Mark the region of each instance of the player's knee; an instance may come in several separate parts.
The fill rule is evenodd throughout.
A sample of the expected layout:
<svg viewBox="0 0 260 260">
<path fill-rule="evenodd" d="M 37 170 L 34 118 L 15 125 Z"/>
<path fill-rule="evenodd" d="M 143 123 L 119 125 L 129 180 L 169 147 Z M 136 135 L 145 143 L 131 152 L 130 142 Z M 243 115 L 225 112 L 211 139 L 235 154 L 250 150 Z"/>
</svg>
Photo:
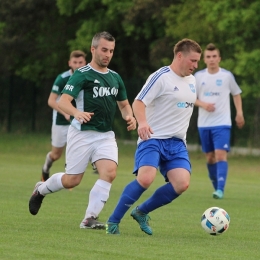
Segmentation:
<svg viewBox="0 0 260 260">
<path fill-rule="evenodd" d="M 182 187 L 183 191 L 182 192 L 186 191 L 189 187 L 189 182 L 185 183 L 184 184 Z"/>
<path fill-rule="evenodd" d="M 101 179 L 106 181 L 110 183 L 114 182 L 113 181 L 116 177 L 116 171 L 115 169 L 111 170 L 113 169 L 109 170 L 104 171 L 106 172 L 100 171 L 98 170 L 100 178 Z"/>
<path fill-rule="evenodd" d="M 114 172 L 109 172 L 108 177 L 110 180 L 111 183 L 116 177 L 116 171 L 112 171 Z"/>
<path fill-rule="evenodd" d="M 216 156 L 216 162 L 223 161 L 227 161 L 227 153 L 225 152 L 223 153 L 222 153 Z"/>
<path fill-rule="evenodd" d="M 146 178 L 137 176 L 137 180 L 142 187 L 147 189 L 152 184 L 153 180 L 151 177 L 150 179 L 148 175 Z"/>
<path fill-rule="evenodd" d="M 178 194 L 181 194 L 187 190 L 189 186 L 189 182 L 188 181 L 185 181 L 181 182 L 174 186 L 175 190 Z"/>
<path fill-rule="evenodd" d="M 52 161 L 54 161 L 58 160 L 61 156 L 61 154 L 53 152 L 50 154 L 50 159 L 51 157 Z"/>
<path fill-rule="evenodd" d="M 61 156 L 62 155 L 58 155 L 54 154 L 56 155 L 52 156 L 52 160 L 54 161 L 58 160 Z"/>
<path fill-rule="evenodd" d="M 207 163 L 212 164 L 216 163 L 216 159 L 215 154 L 214 152 L 209 152 L 211 153 L 207 153 L 206 156 Z"/>
<path fill-rule="evenodd" d="M 62 178 L 62 183 L 64 187 L 64 188 L 69 189 L 69 188 L 73 188 L 79 185 L 81 181 L 82 177 L 79 175 L 74 175 L 64 174 Z"/>
<path fill-rule="evenodd" d="M 63 149 L 64 148 L 58 148 L 52 147 L 52 150 L 50 154 L 51 159 L 54 161 L 58 160 L 62 155 Z"/>
</svg>

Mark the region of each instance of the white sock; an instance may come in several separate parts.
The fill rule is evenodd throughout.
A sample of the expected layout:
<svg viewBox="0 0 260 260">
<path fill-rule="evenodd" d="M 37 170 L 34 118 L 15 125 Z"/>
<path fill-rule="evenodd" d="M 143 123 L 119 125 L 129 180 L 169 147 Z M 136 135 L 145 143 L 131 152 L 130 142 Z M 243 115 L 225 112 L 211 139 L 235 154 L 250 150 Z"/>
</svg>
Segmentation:
<svg viewBox="0 0 260 260">
<path fill-rule="evenodd" d="M 93 187 L 90 192 L 89 197 L 89 203 L 87 209 L 86 208 L 85 218 L 89 218 L 93 216 L 95 218 L 97 218 L 99 214 L 102 210 L 106 202 L 109 197 L 109 194 L 111 187 L 112 184 L 103 180 L 98 179 Z"/>
<path fill-rule="evenodd" d="M 51 153 L 50 151 L 46 156 L 45 162 L 43 166 L 43 169 L 45 172 L 49 172 L 49 170 L 51 167 L 53 163 L 53 161 L 50 156 L 50 152 Z"/>
<path fill-rule="evenodd" d="M 53 193 L 58 191 L 65 188 L 64 187 L 62 184 L 61 177 L 66 173 L 57 173 L 55 174 L 54 174 L 46 181 L 41 184 L 38 189 L 39 193 L 45 196 L 46 195 L 50 193 Z"/>
</svg>

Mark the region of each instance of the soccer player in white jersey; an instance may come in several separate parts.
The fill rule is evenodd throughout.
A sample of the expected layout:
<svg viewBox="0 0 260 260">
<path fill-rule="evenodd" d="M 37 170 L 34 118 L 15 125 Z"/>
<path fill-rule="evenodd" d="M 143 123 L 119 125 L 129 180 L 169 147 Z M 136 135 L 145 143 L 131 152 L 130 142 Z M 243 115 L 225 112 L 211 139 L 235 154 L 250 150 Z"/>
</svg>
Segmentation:
<svg viewBox="0 0 260 260">
<path fill-rule="evenodd" d="M 197 90 L 197 100 L 195 105 L 199 107 L 198 113 L 198 129 L 203 152 L 205 153 L 206 157 L 208 172 L 209 177 L 214 187 L 213 198 L 218 199 L 222 199 L 224 195 L 224 190 L 228 172 L 227 154 L 230 149 L 231 116 L 230 107 L 230 93 L 233 97 L 233 99 L 236 110 L 236 115 L 235 120 L 238 128 L 242 128 L 245 122 L 244 120 L 242 106 L 241 91 L 232 73 L 218 66 L 221 60 L 220 52 L 213 43 L 209 43 L 204 52 L 204 61 L 207 67 L 207 68 L 197 72 L 195 74 Z"/>
<path fill-rule="evenodd" d="M 186 135 L 196 98 L 196 92 L 195 79 L 192 73 L 197 67 L 201 56 L 202 51 L 199 45 L 195 41 L 188 39 L 183 39 L 174 46 L 174 57 L 171 65 L 163 67 L 158 70 L 149 76 L 145 84 L 135 99 L 133 106 L 133 111 L 138 123 L 138 144 L 135 156 L 135 164 L 133 173 L 137 176 L 135 180 L 130 183 L 125 187 L 117 205 L 107 222 L 106 229 L 106 234 L 119 234 L 119 224 L 125 213 L 139 198 L 149 187 L 155 179 L 158 166 L 162 175 L 167 183 L 156 190 L 152 196 L 132 210 L 131 215 L 138 223 L 142 231 L 149 235 L 152 235 L 152 230 L 148 222 L 149 218 L 148 213 L 160 207 L 168 204 L 177 198 L 188 188 L 190 180 L 191 167 L 186 144 Z"/>
<path fill-rule="evenodd" d="M 68 114 L 74 117 L 68 131 L 66 153 L 66 173 L 62 172 L 54 174 L 46 181 L 37 183 L 29 202 L 29 210 L 31 214 L 36 215 L 40 209 L 43 198 L 48 194 L 53 193 L 65 188 L 72 188 L 80 184 L 87 166 L 89 162 L 94 163 L 98 170 L 99 178 L 94 185 L 89 194 L 89 202 L 83 219 L 80 224 L 80 228 L 105 229 L 105 224 L 96 220 L 108 198 L 112 183 L 116 176 L 116 172 L 118 160 L 118 148 L 112 128 L 113 121 L 117 104 L 121 112 L 123 118 L 126 122 L 128 131 L 136 129 L 136 122 L 130 105 L 128 101 L 125 86 L 119 74 L 107 68 L 113 55 L 115 47 L 115 39 L 110 33 L 106 32 L 97 33 L 93 38 L 91 46 L 92 59 L 90 63 L 74 72 L 64 88 L 59 103 L 59 108 Z M 72 100 L 75 101 L 76 107 L 71 104 Z"/>
<path fill-rule="evenodd" d="M 61 110 L 58 106 L 58 102 L 61 96 L 61 92 L 65 86 L 73 72 L 77 69 L 86 65 L 86 55 L 83 51 L 79 50 L 75 50 L 71 52 L 69 60 L 68 65 L 70 69 L 58 75 L 54 82 L 48 100 L 48 104 L 53 110 L 52 124 L 51 135 L 51 141 L 52 147 L 51 151 L 47 153 L 46 157 L 45 162 L 42 168 L 42 175 L 41 180 L 46 181 L 49 177 L 51 167 L 54 161 L 58 160 L 61 156 L 67 141 L 67 134 L 70 123 L 70 115 Z"/>
</svg>

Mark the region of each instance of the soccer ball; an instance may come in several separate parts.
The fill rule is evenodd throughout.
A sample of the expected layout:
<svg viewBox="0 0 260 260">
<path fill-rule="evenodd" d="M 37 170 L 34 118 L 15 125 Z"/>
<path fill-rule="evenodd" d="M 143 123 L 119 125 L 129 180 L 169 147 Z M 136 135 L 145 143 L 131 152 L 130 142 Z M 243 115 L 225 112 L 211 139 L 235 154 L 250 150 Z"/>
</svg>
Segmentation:
<svg viewBox="0 0 260 260">
<path fill-rule="evenodd" d="M 229 215 L 224 209 L 217 207 L 210 207 L 212 208 L 208 208 L 202 215 L 201 220 L 201 225 L 204 230 L 211 235 L 219 235 L 224 233 L 228 228 L 230 223 L 230 219 Z"/>
</svg>

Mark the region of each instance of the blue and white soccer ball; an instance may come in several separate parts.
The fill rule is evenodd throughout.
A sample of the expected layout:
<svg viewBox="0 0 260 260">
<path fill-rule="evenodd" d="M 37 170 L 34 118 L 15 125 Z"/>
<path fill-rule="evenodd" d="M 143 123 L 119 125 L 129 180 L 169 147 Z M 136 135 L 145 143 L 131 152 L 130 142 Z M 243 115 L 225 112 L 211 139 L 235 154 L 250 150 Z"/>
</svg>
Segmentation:
<svg viewBox="0 0 260 260">
<path fill-rule="evenodd" d="M 229 227 L 230 221 L 230 217 L 228 213 L 223 209 L 218 207 L 210 207 L 212 208 L 208 208 L 202 215 L 201 220 L 201 225 L 204 230 L 211 235 L 219 235 L 224 233 L 225 232 L 226 232 Z"/>
</svg>

